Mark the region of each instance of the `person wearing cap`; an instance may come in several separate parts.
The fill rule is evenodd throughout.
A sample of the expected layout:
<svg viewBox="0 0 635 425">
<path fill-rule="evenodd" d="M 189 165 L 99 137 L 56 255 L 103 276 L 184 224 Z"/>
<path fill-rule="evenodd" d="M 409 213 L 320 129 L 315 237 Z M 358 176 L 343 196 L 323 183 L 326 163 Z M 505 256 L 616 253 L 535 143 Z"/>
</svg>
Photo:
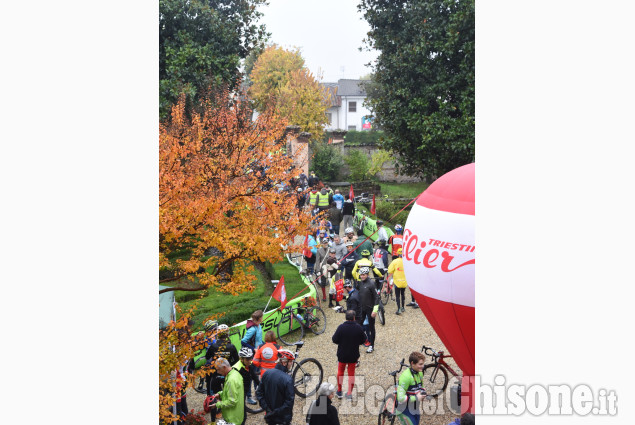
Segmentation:
<svg viewBox="0 0 635 425">
<path fill-rule="evenodd" d="M 375 319 L 379 306 L 379 296 L 374 282 L 369 278 L 370 268 L 365 266 L 359 268 L 359 280 L 358 287 L 361 306 L 361 324 L 367 321 L 368 323 L 367 328 L 368 346 L 367 353 L 371 353 L 374 351 L 375 339 Z"/>
<path fill-rule="evenodd" d="M 313 402 L 306 415 L 305 423 L 309 425 L 340 425 L 337 409 L 333 406 L 332 401 L 335 394 L 335 386 L 332 384 L 324 381 L 320 386 L 317 393 L 317 399 Z"/>
<path fill-rule="evenodd" d="M 395 292 L 397 307 L 396 315 L 399 315 L 405 311 L 404 305 L 405 301 L 405 290 L 407 286 L 402 257 L 402 248 L 399 248 L 396 253 L 396 258 L 393 259 L 388 268 L 387 280 L 392 278 L 395 288 Z"/>
<path fill-rule="evenodd" d="M 256 396 L 260 405 L 266 412 L 264 418 L 265 422 L 269 425 L 289 425 L 292 420 L 295 395 L 293 382 L 291 377 L 288 372 L 293 363 L 295 356 L 291 351 L 281 348 L 278 352 L 278 362 L 273 369 L 268 370 L 263 374 L 261 383 L 256 390 Z"/>
<path fill-rule="evenodd" d="M 232 365 L 239 360 L 238 351 L 229 338 L 229 327 L 225 324 L 220 324 L 217 329 L 216 341 L 209 347 L 206 354 L 207 364 L 211 364 L 220 358 L 226 358 Z M 217 371 L 215 371 L 206 375 L 206 383 L 207 395 L 211 395 L 218 392 L 221 388 L 224 381 L 224 375 L 219 374 Z"/>
<path fill-rule="evenodd" d="M 388 239 L 387 230 L 383 227 L 383 223 L 384 224 L 382 220 L 378 220 L 376 221 L 377 229 L 376 233 L 377 237 L 377 241 L 381 241 L 382 240 L 386 242 L 387 244 Z"/>
<path fill-rule="evenodd" d="M 303 209 L 306 203 L 307 199 L 307 197 L 304 192 L 303 188 L 299 187 L 297 189 L 297 197 L 296 208 L 297 206 L 299 213 Z"/>
<path fill-rule="evenodd" d="M 354 250 L 354 246 L 353 242 L 348 241 L 346 244 L 347 252 L 346 256 L 339 261 L 339 263 L 344 271 L 344 277 L 350 279 L 354 278 L 352 272 L 356 262 L 358 261 L 359 257 Z"/>
<path fill-rule="evenodd" d="M 337 380 L 337 393 L 338 398 L 342 398 L 342 387 L 345 369 L 348 369 L 348 390 L 346 394 L 346 399 L 352 399 L 352 392 L 354 385 L 355 368 L 360 356 L 359 346 L 363 344 L 366 340 L 366 335 L 363 329 L 356 320 L 356 312 L 352 309 L 346 311 L 345 315 L 346 321 L 339 325 L 332 337 L 332 342 L 338 345 L 337 352 L 338 365 Z"/>
</svg>

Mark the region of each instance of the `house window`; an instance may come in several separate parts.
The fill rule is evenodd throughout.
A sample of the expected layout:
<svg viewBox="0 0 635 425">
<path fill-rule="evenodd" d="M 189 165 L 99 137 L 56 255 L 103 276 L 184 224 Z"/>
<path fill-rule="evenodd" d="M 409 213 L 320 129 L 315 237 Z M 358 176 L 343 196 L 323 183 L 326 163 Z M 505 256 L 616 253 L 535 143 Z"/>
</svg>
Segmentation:
<svg viewBox="0 0 635 425">
<path fill-rule="evenodd" d="M 348 128 L 349 131 L 356 131 L 356 125 L 349 125 Z"/>
<path fill-rule="evenodd" d="M 348 112 L 356 112 L 356 102 L 348 102 Z"/>
<path fill-rule="evenodd" d="M 332 123 L 332 113 L 326 113 L 326 115 L 329 125 Z"/>
</svg>

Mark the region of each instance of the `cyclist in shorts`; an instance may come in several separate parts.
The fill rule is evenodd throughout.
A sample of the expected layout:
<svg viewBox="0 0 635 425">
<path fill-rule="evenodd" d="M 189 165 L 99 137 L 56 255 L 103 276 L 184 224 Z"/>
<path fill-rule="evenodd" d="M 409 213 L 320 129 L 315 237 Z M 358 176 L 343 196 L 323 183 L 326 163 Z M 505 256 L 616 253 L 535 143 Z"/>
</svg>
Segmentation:
<svg viewBox="0 0 635 425">
<path fill-rule="evenodd" d="M 423 375 L 422 371 L 424 366 L 425 356 L 419 352 L 412 352 L 408 359 L 410 367 L 401 373 L 399 377 L 397 389 L 397 406 L 396 413 L 400 419 L 400 423 L 407 425 L 418 425 L 420 421 L 420 405 L 426 396 L 425 390 L 423 387 Z"/>
</svg>

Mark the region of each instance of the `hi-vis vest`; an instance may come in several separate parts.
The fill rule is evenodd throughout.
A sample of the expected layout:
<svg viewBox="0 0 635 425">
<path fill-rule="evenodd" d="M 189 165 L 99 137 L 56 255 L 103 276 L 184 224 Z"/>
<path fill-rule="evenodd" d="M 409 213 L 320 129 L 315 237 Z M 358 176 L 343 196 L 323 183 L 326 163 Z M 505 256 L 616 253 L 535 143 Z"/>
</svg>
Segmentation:
<svg viewBox="0 0 635 425">
<path fill-rule="evenodd" d="M 317 206 L 320 207 L 328 207 L 329 205 L 329 197 L 328 193 L 323 195 L 320 193 L 318 198 L 318 202 Z"/>
<path fill-rule="evenodd" d="M 309 195 L 309 203 L 311 206 L 315 206 L 316 204 L 317 196 L 318 192 L 317 191 L 315 192 L 310 192 Z"/>
</svg>

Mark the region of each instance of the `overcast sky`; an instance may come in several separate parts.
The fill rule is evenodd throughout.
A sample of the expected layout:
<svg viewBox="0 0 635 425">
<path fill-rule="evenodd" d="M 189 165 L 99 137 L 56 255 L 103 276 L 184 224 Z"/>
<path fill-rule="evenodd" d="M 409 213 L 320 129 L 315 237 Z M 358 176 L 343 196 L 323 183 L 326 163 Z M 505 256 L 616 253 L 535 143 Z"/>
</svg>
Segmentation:
<svg viewBox="0 0 635 425">
<path fill-rule="evenodd" d="M 268 5 L 260 9 L 264 14 L 260 22 L 264 23 L 271 34 L 271 41 L 285 48 L 299 47 L 306 65 L 317 77 L 320 70 L 323 75 L 322 81 L 335 82 L 342 77 L 356 79 L 370 72 L 370 68 L 363 66 L 377 57 L 377 52 L 359 51 L 369 27 L 357 9 L 358 0 L 270 0 Z"/>
</svg>

